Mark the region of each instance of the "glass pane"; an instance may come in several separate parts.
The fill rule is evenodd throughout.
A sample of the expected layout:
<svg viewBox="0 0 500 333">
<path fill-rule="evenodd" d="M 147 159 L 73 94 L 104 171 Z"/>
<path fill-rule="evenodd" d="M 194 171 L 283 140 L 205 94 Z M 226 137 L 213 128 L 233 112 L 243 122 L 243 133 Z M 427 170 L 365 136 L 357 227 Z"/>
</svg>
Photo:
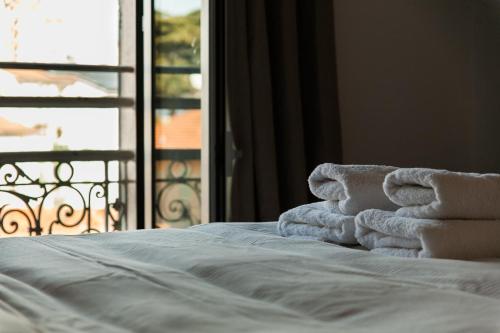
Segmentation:
<svg viewBox="0 0 500 333">
<path fill-rule="evenodd" d="M 200 99 L 201 97 L 202 79 L 201 74 L 166 74 L 162 73 L 156 75 L 156 87 L 157 97 L 173 97 L 196 98 Z"/>
<path fill-rule="evenodd" d="M 27 151 L 50 151 L 73 150 L 113 150 L 119 148 L 119 109 L 34 109 L 0 108 L 0 151 L 4 152 Z"/>
<path fill-rule="evenodd" d="M 155 2 L 155 23 L 154 36 L 156 55 L 156 66 L 187 66 L 200 67 L 200 18 L 201 0 L 160 0 Z"/>
<path fill-rule="evenodd" d="M 119 82 L 120 74 L 114 73 L 80 72 L 60 71 L 5 69 L 0 69 L 0 96 L 22 96 L 45 97 L 117 97 L 119 94 Z M 121 74 L 124 76 L 130 76 L 134 74 Z"/>
<path fill-rule="evenodd" d="M 156 160 L 156 226 L 161 228 L 170 227 L 187 227 L 201 222 L 201 162 L 200 158 L 201 150 L 201 110 L 176 111 L 172 110 L 156 110 L 155 136 Z"/>
<path fill-rule="evenodd" d="M 154 35 L 156 63 L 155 92 L 156 101 L 155 120 L 155 186 L 156 190 L 155 205 L 155 226 L 160 228 L 177 227 L 181 228 L 201 223 L 201 117 L 200 104 L 202 84 L 202 77 L 200 73 L 200 22 L 201 0 L 155 0 Z"/>
<path fill-rule="evenodd" d="M 14 62 L 33 62 L 94 64 L 119 65 L 119 0 L 0 0 L 0 61 Z"/>
<path fill-rule="evenodd" d="M 167 157 L 164 159 L 159 158 L 156 162 L 156 196 L 155 200 L 156 216 L 155 227 L 166 228 L 174 227 L 179 228 L 183 228 L 202 223 L 201 222 L 201 165 L 199 155 L 199 151 L 195 152 L 188 150 L 176 150 L 176 156 L 171 159 Z"/>
</svg>

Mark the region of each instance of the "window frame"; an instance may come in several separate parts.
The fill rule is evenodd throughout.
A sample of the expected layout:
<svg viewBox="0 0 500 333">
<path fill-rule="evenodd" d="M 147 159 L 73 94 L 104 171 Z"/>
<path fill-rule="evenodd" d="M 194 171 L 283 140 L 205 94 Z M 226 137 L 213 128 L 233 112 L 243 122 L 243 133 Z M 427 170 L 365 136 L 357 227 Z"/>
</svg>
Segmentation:
<svg viewBox="0 0 500 333">
<path fill-rule="evenodd" d="M 211 199 L 209 191 L 211 184 L 210 173 L 212 169 L 209 165 L 209 144 L 211 130 L 208 121 L 210 107 L 207 103 L 209 99 L 209 83 L 208 79 L 209 73 L 208 62 L 209 58 L 208 31 L 209 6 L 212 1 L 206 0 L 201 0 L 200 34 L 201 42 L 200 67 L 190 66 L 156 66 L 155 37 L 154 33 L 155 21 L 155 0 L 144 0 L 144 17 L 143 21 L 145 40 L 145 50 L 144 55 L 147 60 L 144 67 L 145 79 L 145 110 L 144 114 L 145 130 L 144 138 L 145 166 L 144 174 L 145 182 L 145 202 L 149 204 L 145 208 L 146 229 L 156 227 L 155 223 L 159 208 L 157 182 L 162 183 L 167 180 L 156 177 L 156 161 L 162 161 L 158 157 L 166 158 L 167 157 L 183 161 L 193 157 L 200 158 L 201 174 L 198 182 L 201 182 L 199 197 L 201 205 L 200 220 L 202 224 L 210 222 L 209 206 Z M 199 109 L 201 113 L 202 139 L 200 152 L 190 149 L 181 149 L 177 151 L 156 149 L 154 140 L 155 136 L 155 117 L 157 109 Z M 156 74 L 201 74 L 203 82 L 200 98 L 171 97 L 156 97 Z M 198 178 L 189 178 L 185 181 L 194 181 Z"/>
</svg>

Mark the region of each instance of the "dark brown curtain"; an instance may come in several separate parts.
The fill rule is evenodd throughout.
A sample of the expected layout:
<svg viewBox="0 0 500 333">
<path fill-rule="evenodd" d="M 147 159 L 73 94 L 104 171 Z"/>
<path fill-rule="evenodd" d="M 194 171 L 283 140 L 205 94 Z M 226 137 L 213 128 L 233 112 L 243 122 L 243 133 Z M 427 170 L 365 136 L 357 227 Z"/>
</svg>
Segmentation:
<svg viewBox="0 0 500 333">
<path fill-rule="evenodd" d="M 309 173 L 320 162 L 341 162 L 341 139 L 337 92 L 335 50 L 332 0 L 226 0 L 226 70 L 227 94 L 231 128 L 237 152 L 231 191 L 231 221 L 255 221 L 276 220 L 280 213 L 287 209 L 311 201 L 306 181 Z"/>
</svg>

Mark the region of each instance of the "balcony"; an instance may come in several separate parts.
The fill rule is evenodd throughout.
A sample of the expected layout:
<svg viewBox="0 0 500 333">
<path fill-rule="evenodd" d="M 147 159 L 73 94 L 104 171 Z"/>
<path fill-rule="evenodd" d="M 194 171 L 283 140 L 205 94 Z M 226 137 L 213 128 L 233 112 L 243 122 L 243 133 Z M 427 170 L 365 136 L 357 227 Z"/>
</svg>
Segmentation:
<svg viewBox="0 0 500 333">
<path fill-rule="evenodd" d="M 0 236 L 32 236 L 48 234 L 82 234 L 126 230 L 130 229 L 129 217 L 130 205 L 129 199 L 130 187 L 135 185 L 135 179 L 129 179 L 127 170 L 134 160 L 134 153 L 130 151 L 51 151 L 53 152 L 0 153 Z M 201 180 L 199 173 L 200 150 L 160 150 L 156 152 L 157 170 L 164 170 L 163 174 L 157 172 L 155 204 L 156 227 L 177 226 L 184 227 L 200 223 L 200 190 Z"/>
<path fill-rule="evenodd" d="M 0 202 L 0 228 L 2 236 L 28 236 L 57 233 L 68 234 L 102 232 L 127 229 L 128 193 L 127 187 L 134 181 L 128 179 L 126 169 L 128 163 L 135 159 L 132 151 L 52 151 L 50 152 L 0 153 Z"/>
</svg>

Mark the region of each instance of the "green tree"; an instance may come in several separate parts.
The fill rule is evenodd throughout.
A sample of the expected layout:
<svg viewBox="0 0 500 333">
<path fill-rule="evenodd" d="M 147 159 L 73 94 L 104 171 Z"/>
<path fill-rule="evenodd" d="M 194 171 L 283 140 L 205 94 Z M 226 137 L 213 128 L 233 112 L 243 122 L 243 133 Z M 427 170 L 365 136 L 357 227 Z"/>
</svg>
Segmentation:
<svg viewBox="0 0 500 333">
<path fill-rule="evenodd" d="M 170 16 L 164 13 L 158 12 L 155 13 L 155 57 L 157 66 L 179 66 L 200 67 L 200 11 L 198 10 L 184 16 Z M 189 79 L 189 75 L 181 75 L 159 74 L 156 77 L 157 95 L 165 97 L 194 96 L 197 91 L 193 88 Z"/>
</svg>

